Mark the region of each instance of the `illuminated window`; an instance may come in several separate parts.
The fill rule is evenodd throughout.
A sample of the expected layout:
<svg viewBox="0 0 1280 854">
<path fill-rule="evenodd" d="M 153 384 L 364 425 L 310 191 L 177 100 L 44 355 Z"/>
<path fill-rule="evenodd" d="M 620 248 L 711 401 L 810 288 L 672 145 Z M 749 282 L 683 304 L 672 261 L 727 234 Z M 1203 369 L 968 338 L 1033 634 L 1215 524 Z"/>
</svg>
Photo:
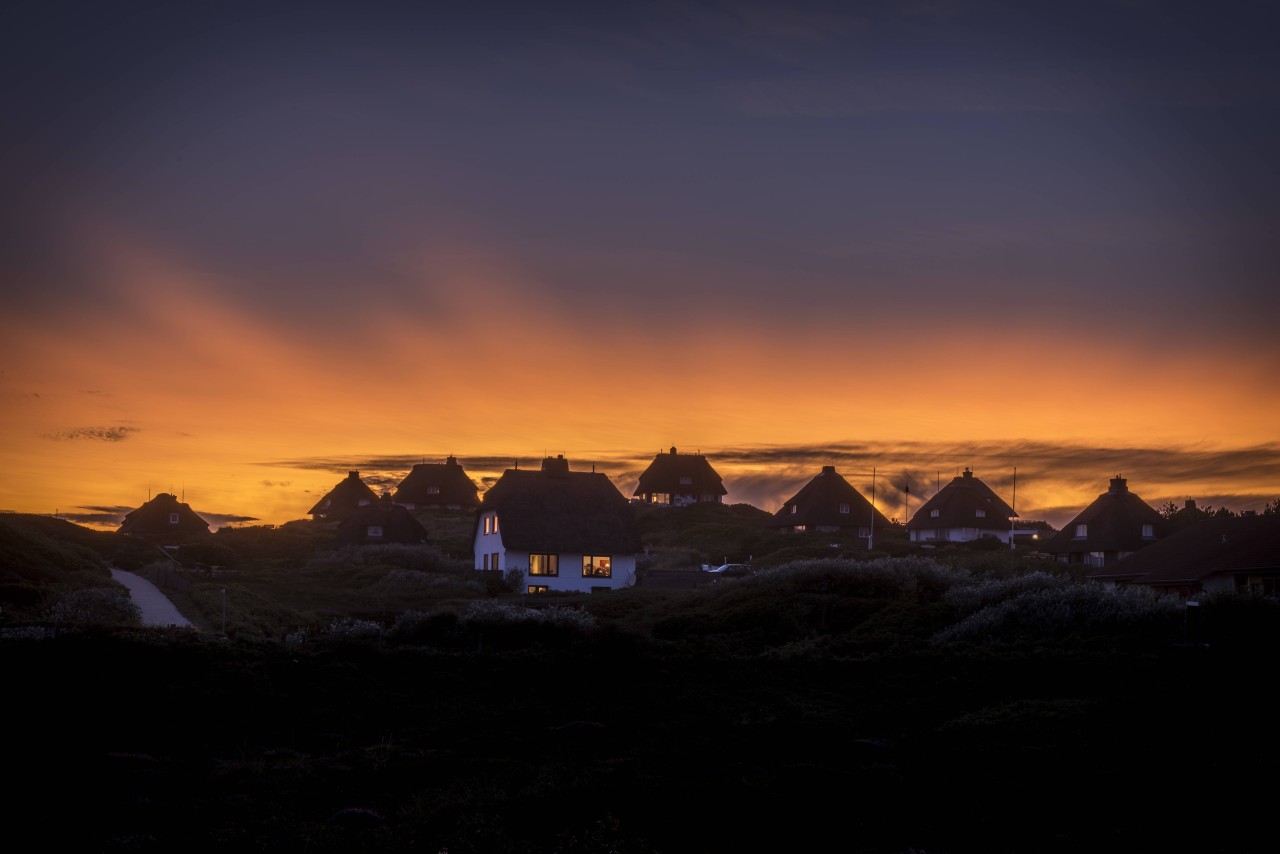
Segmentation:
<svg viewBox="0 0 1280 854">
<path fill-rule="evenodd" d="M 558 555 L 554 554 L 530 554 L 528 560 L 528 571 L 530 575 L 543 576 L 558 576 Z"/>
<path fill-rule="evenodd" d="M 847 503 L 840 503 L 839 506 L 839 513 L 844 514 L 849 514 L 851 511 L 850 505 Z"/>
<path fill-rule="evenodd" d="M 1154 529 L 1152 524 L 1144 524 L 1142 527 L 1141 536 L 1144 538 L 1154 538 Z"/>
<path fill-rule="evenodd" d="M 428 486 L 427 491 L 428 494 L 439 494 L 439 486 Z"/>
<path fill-rule="evenodd" d="M 669 493 L 652 493 L 650 499 L 650 503 L 661 504 L 671 504 L 671 498 Z"/>
<path fill-rule="evenodd" d="M 483 530 L 484 534 L 493 534 L 498 532 L 498 517 L 495 515 L 485 515 L 483 518 Z"/>
<path fill-rule="evenodd" d="M 368 526 L 367 531 L 367 536 L 371 538 L 381 538 L 383 535 L 383 530 L 381 526 Z"/>
<path fill-rule="evenodd" d="M 611 557 L 607 556 L 602 556 L 584 555 L 582 563 L 582 573 L 583 577 L 611 577 Z"/>
<path fill-rule="evenodd" d="M 546 585 L 529 585 L 527 588 L 527 594 L 541 594 L 549 592 L 549 587 Z"/>
<path fill-rule="evenodd" d="M 797 525 L 792 528 L 794 532 L 801 533 L 805 532 L 808 528 L 804 525 Z"/>
<path fill-rule="evenodd" d="M 790 508 L 790 513 L 794 515 L 798 513 L 798 505 L 791 505 Z"/>
<path fill-rule="evenodd" d="M 940 509 L 934 508 L 936 509 L 932 509 L 930 514 L 931 518 L 938 518 L 940 515 Z"/>
<path fill-rule="evenodd" d="M 985 518 L 986 515 L 985 510 L 979 509 L 976 512 L 976 518 Z"/>
<path fill-rule="evenodd" d="M 1075 527 L 1075 531 L 1074 538 L 1080 539 L 1088 537 L 1087 524 L 1077 524 Z"/>
<path fill-rule="evenodd" d="M 174 525 L 179 524 L 179 513 L 169 513 L 169 524 Z"/>
</svg>

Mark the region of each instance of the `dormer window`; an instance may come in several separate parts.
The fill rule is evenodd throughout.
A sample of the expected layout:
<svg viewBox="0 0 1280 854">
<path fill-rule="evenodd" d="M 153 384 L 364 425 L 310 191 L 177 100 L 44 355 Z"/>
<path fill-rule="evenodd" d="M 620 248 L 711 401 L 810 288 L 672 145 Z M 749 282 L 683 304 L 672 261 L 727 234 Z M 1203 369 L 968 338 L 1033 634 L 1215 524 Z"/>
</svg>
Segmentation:
<svg viewBox="0 0 1280 854">
<path fill-rule="evenodd" d="M 940 509 L 936 508 L 931 510 L 930 515 L 931 518 L 936 518 L 940 517 Z"/>
<path fill-rule="evenodd" d="M 679 478 L 679 483 L 682 485 L 692 485 L 692 478 L 689 476 L 683 476 Z"/>
<path fill-rule="evenodd" d="M 1087 524 L 1077 524 L 1075 527 L 1075 533 L 1074 538 L 1078 539 L 1082 539 L 1088 536 Z"/>
<path fill-rule="evenodd" d="M 180 518 L 178 513 L 169 513 L 169 524 L 174 525 L 180 524 L 179 523 Z"/>
<path fill-rule="evenodd" d="M 495 513 L 490 515 L 485 515 L 483 523 L 484 534 L 494 534 L 498 533 L 498 518 Z"/>
<path fill-rule="evenodd" d="M 433 494 L 431 495 L 439 494 L 440 490 L 438 486 L 427 486 L 427 494 Z"/>
<path fill-rule="evenodd" d="M 986 514 L 984 509 L 978 509 L 975 514 L 977 518 L 985 518 Z"/>
<path fill-rule="evenodd" d="M 790 512 L 793 516 L 798 513 L 798 505 L 790 505 Z"/>
<path fill-rule="evenodd" d="M 1154 528 L 1152 524 L 1142 524 L 1141 535 L 1144 539 L 1150 538 L 1154 538 Z"/>
<path fill-rule="evenodd" d="M 383 530 L 381 526 L 367 526 L 367 538 L 381 538 L 383 535 Z"/>
<path fill-rule="evenodd" d="M 850 505 L 847 503 L 841 503 L 839 506 L 839 513 L 844 514 L 849 514 L 851 511 Z"/>
</svg>

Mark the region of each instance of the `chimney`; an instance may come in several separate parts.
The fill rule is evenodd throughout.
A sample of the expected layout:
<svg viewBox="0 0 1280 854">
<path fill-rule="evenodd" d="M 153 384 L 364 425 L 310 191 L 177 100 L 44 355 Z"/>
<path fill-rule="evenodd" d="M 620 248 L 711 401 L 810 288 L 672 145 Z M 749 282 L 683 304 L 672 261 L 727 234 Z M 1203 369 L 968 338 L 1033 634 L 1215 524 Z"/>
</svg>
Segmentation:
<svg viewBox="0 0 1280 854">
<path fill-rule="evenodd" d="M 357 480 L 359 479 L 359 472 L 354 470 L 348 471 L 348 479 Z"/>
<path fill-rule="evenodd" d="M 554 458 L 550 457 L 545 457 L 542 463 L 541 471 L 545 474 L 552 477 L 567 477 L 569 472 L 568 463 L 562 454 Z"/>
<path fill-rule="evenodd" d="M 1186 499 L 1184 509 L 1194 511 L 1197 509 L 1196 501 L 1192 499 Z"/>
<path fill-rule="evenodd" d="M 446 456 L 446 465 L 452 466 L 457 465 L 456 457 L 452 455 Z"/>
<path fill-rule="evenodd" d="M 835 467 L 832 465 L 826 465 L 822 467 L 822 474 L 835 474 Z"/>
<path fill-rule="evenodd" d="M 972 470 L 967 466 L 964 470 L 962 477 L 967 479 L 972 477 Z"/>
<path fill-rule="evenodd" d="M 670 449 L 670 453 L 671 455 L 675 455 L 677 454 L 677 450 L 676 446 L 672 446 Z"/>
<path fill-rule="evenodd" d="M 1126 479 L 1118 475 L 1111 479 L 1110 482 L 1109 493 L 1112 494 L 1128 493 Z"/>
</svg>

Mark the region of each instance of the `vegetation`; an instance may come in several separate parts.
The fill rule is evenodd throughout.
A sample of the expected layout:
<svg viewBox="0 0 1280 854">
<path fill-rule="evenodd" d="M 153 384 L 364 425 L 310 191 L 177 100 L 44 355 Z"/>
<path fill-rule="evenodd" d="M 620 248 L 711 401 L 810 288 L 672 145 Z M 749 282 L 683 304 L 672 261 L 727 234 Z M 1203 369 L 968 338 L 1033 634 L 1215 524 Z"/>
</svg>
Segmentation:
<svg viewBox="0 0 1280 854">
<path fill-rule="evenodd" d="M 826 847 L 834 836 L 860 851 L 1018 852 L 1179 848 L 1229 851 L 1259 848 L 1250 821 L 1188 823 L 1167 818 L 1168 780 L 1190 781 L 1188 808 L 1202 816 L 1233 814 L 1237 789 L 1280 756 L 1270 741 L 1238 737 L 1280 710 L 1265 678 L 1280 647 L 1280 605 L 1269 597 L 1215 596 L 1188 610 L 1177 600 L 1079 582 L 1018 551 L 945 548 L 873 556 L 834 539 L 752 532 L 747 510 L 724 508 L 703 515 L 645 518 L 651 553 L 745 544 L 761 572 L 691 589 L 634 588 L 603 595 L 529 600 L 474 582 L 470 565 L 435 547 L 387 546 L 332 551 L 310 522 L 217 536 L 141 564 L 201 626 L 202 632 L 140 630 L 126 615 L 100 616 L 120 601 L 101 564 L 120 544 L 2 516 L 5 564 L 39 592 L 43 608 L 9 620 L 0 643 L 16 745 L 7 767 L 24 785 L 9 798 L 15 839 L 53 828 L 70 847 L 106 851 L 218 850 L 528 852 L 699 852 Z"/>
</svg>

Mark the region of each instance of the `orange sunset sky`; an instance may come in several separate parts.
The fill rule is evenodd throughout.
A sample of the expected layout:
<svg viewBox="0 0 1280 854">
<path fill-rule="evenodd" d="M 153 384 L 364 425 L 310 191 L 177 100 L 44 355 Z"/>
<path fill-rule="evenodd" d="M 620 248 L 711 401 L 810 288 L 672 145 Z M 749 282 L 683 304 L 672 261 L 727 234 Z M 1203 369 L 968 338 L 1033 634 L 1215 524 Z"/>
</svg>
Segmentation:
<svg viewBox="0 0 1280 854">
<path fill-rule="evenodd" d="M 1001 4 L 960 4 L 947 16 L 910 4 L 731 7 L 714 3 L 526 14 L 513 5 L 425 20 L 398 6 L 297 11 L 307 22 L 238 10 L 86 12 L 76 25 L 33 9 L 5 63 L 14 87 L 3 95 L 17 130 L 0 168 L 7 187 L 0 314 L 0 511 L 51 513 L 106 528 L 157 491 L 176 491 L 213 524 L 296 520 L 351 468 L 377 488 L 393 488 L 413 463 L 454 454 L 482 486 L 511 464 L 534 465 L 547 452 L 608 473 L 628 496 L 652 454 L 671 445 L 709 455 L 734 500 L 772 510 L 827 463 L 869 494 L 890 517 L 904 518 L 903 484 L 915 506 L 966 465 L 1009 500 L 1016 466 L 1019 514 L 1063 524 L 1121 473 L 1149 504 L 1187 499 L 1246 511 L 1280 495 L 1280 358 L 1275 240 L 1280 194 L 1271 153 L 1280 149 L 1280 73 L 1251 10 L 1202 20 L 1196 14 L 1101 3 L 1042 17 Z"/>
</svg>

